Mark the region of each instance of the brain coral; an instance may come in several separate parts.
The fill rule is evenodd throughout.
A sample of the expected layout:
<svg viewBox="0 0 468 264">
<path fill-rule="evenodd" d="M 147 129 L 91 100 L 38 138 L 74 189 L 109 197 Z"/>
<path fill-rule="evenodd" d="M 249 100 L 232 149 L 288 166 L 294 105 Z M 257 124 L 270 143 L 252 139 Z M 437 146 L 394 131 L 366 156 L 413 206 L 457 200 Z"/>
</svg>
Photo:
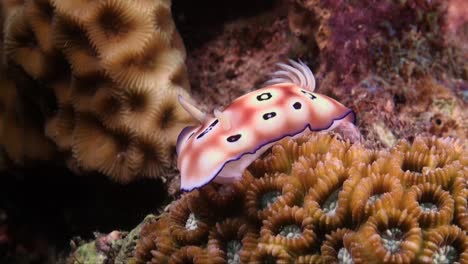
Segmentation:
<svg viewBox="0 0 468 264">
<path fill-rule="evenodd" d="M 461 142 L 447 138 L 433 138 L 418 137 L 411 143 L 402 140 L 390 150 L 371 150 L 357 144 L 352 144 L 332 135 L 310 133 L 295 139 L 287 138 L 272 147 L 271 151 L 253 163 L 244 173 L 242 180 L 228 185 L 210 184 L 185 194 L 157 219 L 143 227 L 134 252 L 134 260 L 138 263 L 468 263 L 468 239 L 466 234 L 467 164 L 467 150 Z"/>
<path fill-rule="evenodd" d="M 175 27 L 171 13 L 171 1 L 164 0 L 150 1 L 103 0 L 97 1 L 53 0 L 28 0 L 12 8 L 4 0 L 5 15 L 4 48 L 7 66 L 19 68 L 41 86 L 41 91 L 25 92 L 37 104 L 46 104 L 52 111 L 44 114 L 42 128 L 46 136 L 55 142 L 57 149 L 68 157 L 68 164 L 76 164 L 80 170 L 101 172 L 120 182 L 127 182 L 138 177 L 162 177 L 172 166 L 176 138 L 180 130 L 193 120 L 177 103 L 178 93 L 188 97 L 189 87 L 185 65 L 185 51 L 183 43 Z M 51 94 L 53 99 L 46 102 L 33 98 L 32 93 Z"/>
</svg>

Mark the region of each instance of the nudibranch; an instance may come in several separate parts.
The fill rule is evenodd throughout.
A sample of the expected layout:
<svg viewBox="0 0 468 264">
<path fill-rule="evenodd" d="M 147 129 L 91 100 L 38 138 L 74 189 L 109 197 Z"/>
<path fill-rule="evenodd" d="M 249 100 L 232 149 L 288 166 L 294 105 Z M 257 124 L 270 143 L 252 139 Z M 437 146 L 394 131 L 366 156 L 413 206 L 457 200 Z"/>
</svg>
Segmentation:
<svg viewBox="0 0 468 264">
<path fill-rule="evenodd" d="M 302 62 L 289 60 L 289 64 L 277 63 L 279 70 L 271 74 L 271 79 L 265 83 L 264 87 L 246 94 L 236 99 L 222 111 L 215 108 L 213 115 L 205 113 L 179 95 L 179 101 L 183 108 L 202 123 L 198 126 L 185 127 L 178 136 L 176 147 L 178 158 L 177 163 L 181 176 L 181 189 L 187 191 L 200 187 L 212 181 L 219 183 L 229 183 L 240 179 L 245 169 L 256 159 L 276 142 L 286 137 L 294 137 L 299 136 L 308 130 L 313 131 L 326 131 L 336 128 L 341 122 L 346 122 L 354 126 L 355 116 L 353 111 L 330 97 L 315 92 L 315 78 L 310 69 Z"/>
</svg>

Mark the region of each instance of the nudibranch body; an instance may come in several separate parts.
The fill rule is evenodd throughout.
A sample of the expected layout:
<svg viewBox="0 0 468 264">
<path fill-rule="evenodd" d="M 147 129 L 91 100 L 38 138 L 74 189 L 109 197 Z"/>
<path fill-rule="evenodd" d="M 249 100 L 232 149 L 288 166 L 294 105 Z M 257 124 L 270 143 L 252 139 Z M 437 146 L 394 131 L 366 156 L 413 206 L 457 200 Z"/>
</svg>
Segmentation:
<svg viewBox="0 0 468 264">
<path fill-rule="evenodd" d="M 276 142 L 288 136 L 292 137 L 300 135 L 308 130 L 315 131 L 325 131 L 333 129 L 343 122 L 355 123 L 355 115 L 353 111 L 330 97 L 313 92 L 315 88 L 315 80 L 313 74 L 305 64 L 289 60 L 290 64 L 277 63 L 280 70 L 272 74 L 273 78 L 267 82 L 265 87 L 246 94 L 236 99 L 222 111 L 216 109 L 213 115 L 205 114 L 180 96 L 179 101 L 185 109 L 202 123 L 198 126 L 186 127 L 180 134 L 177 141 L 178 165 L 181 176 L 181 189 L 188 191 L 202 186 L 213 180 L 219 183 L 229 183 L 241 178 L 244 170 L 249 165 Z"/>
</svg>

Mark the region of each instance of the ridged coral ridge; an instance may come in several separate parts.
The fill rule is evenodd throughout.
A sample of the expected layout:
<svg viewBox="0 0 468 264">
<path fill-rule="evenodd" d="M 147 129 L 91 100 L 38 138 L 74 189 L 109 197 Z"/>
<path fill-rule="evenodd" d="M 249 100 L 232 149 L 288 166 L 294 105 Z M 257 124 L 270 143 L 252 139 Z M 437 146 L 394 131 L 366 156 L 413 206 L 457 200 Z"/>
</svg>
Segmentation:
<svg viewBox="0 0 468 264">
<path fill-rule="evenodd" d="M 442 225 L 450 224 L 453 218 L 454 206 L 454 201 L 449 192 L 443 190 L 441 187 L 434 184 L 425 183 L 423 184 L 412 186 L 406 195 L 407 198 L 403 201 L 409 202 L 408 207 L 418 218 L 421 227 L 435 227 Z"/>
<path fill-rule="evenodd" d="M 418 137 L 411 143 L 402 141 L 388 150 L 368 149 L 361 145 L 348 143 L 328 134 L 309 133 L 295 139 L 287 138 L 279 142 L 269 151 L 245 170 L 241 180 L 230 184 L 210 183 L 201 188 L 185 194 L 171 205 L 159 218 L 160 227 L 149 226 L 137 244 L 137 263 L 146 263 L 152 255 L 152 263 L 170 263 L 170 258 L 175 254 L 184 256 L 184 260 L 194 263 L 341 263 L 349 264 L 380 263 L 454 263 L 466 263 L 466 225 L 467 172 L 466 165 L 461 166 L 461 159 L 467 154 L 464 148 L 451 149 L 450 140 Z M 404 172 L 399 169 L 407 151 L 417 151 L 425 156 L 427 151 L 437 160 L 446 160 L 439 166 L 427 167 L 416 181 L 405 181 Z M 196 258 L 188 253 L 190 247 L 190 252 L 197 252 Z"/>
<path fill-rule="evenodd" d="M 396 209 L 380 210 L 367 221 L 360 228 L 352 237 L 347 237 L 350 241 L 350 251 L 354 260 L 358 263 L 370 263 L 379 260 L 383 263 L 411 263 L 416 258 L 416 254 L 420 249 L 423 241 L 421 228 L 419 226 L 416 218 L 405 211 L 401 211 Z"/>
<path fill-rule="evenodd" d="M 2 14 L 8 15 L 5 20 L 2 54 L 8 66 L 19 71 L 23 71 L 35 82 L 28 89 L 38 88 L 33 93 L 40 96 L 32 99 L 33 103 L 48 109 L 53 109 L 52 113 L 41 112 L 40 123 L 37 127 L 56 147 L 70 165 L 83 171 L 97 171 L 120 183 L 126 183 L 141 177 L 157 178 L 164 177 L 170 180 L 175 162 L 175 147 L 177 136 L 185 126 L 194 123 L 193 118 L 178 104 L 178 95 L 190 98 L 189 85 L 185 60 L 186 53 L 184 45 L 172 19 L 171 1 L 165 0 L 147 1 L 105 0 L 101 1 L 77 0 L 29 0 L 16 3 L 2 2 Z M 16 74 L 12 81 L 22 81 Z"/>
</svg>

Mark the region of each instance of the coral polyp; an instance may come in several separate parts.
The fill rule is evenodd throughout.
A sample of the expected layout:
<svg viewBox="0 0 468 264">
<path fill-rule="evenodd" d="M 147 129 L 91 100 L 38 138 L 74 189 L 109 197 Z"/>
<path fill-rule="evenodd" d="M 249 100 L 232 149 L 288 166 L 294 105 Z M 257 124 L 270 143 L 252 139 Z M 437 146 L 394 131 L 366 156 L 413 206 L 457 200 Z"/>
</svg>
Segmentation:
<svg viewBox="0 0 468 264">
<path fill-rule="evenodd" d="M 216 228 L 210 231 L 209 240 L 207 246 L 208 254 L 212 257 L 214 261 L 218 261 L 220 263 L 237 263 L 241 262 L 244 263 L 248 262 L 252 250 L 255 249 L 257 235 L 254 228 L 243 219 L 237 218 L 232 219 L 227 219 L 224 221 L 216 224 Z"/>
<path fill-rule="evenodd" d="M 425 241 L 421 256 L 419 258 L 420 261 L 426 263 L 430 262 L 435 263 L 464 263 L 468 262 L 468 238 L 465 231 L 456 226 L 450 225 L 446 225 L 430 230 L 425 236 Z"/>
<path fill-rule="evenodd" d="M 443 190 L 441 187 L 434 184 L 427 183 L 423 184 L 412 186 L 406 195 L 405 202 L 408 203 L 407 207 L 417 216 L 421 227 L 435 227 L 442 225 L 450 224 L 453 218 L 454 206 L 454 201 L 449 192 Z"/>
<path fill-rule="evenodd" d="M 348 175 L 343 165 L 339 159 L 331 158 L 323 162 L 319 162 L 315 168 L 313 177 L 315 177 L 317 182 L 310 188 L 304 199 L 304 206 L 312 217 L 314 225 L 318 225 L 319 229 L 325 231 L 333 229 L 343 225 L 348 212 L 348 195 L 343 189 L 343 185 L 348 177 Z"/>
<path fill-rule="evenodd" d="M 209 228 L 209 223 L 206 222 L 206 217 L 203 211 L 207 208 L 201 208 L 202 205 L 194 203 L 194 199 L 189 199 L 197 194 L 196 193 L 186 196 L 184 199 L 171 209 L 169 216 L 172 222 L 171 227 L 170 225 L 171 234 L 176 241 L 182 244 L 194 244 L 199 243 L 207 239 Z"/>
<path fill-rule="evenodd" d="M 410 263 L 415 260 L 416 256 L 422 245 L 423 238 L 421 229 L 415 217 L 411 215 L 406 211 L 401 211 L 394 208 L 389 210 L 381 210 L 369 218 L 369 221 L 363 224 L 357 232 L 351 236 L 345 238 L 350 240 L 350 251 L 353 258 L 357 263 L 367 263 L 374 262 L 378 260 L 383 261 L 380 263 Z"/>
<path fill-rule="evenodd" d="M 293 258 L 284 248 L 278 245 L 273 244 L 269 244 L 259 243 L 256 248 L 252 253 L 251 260 L 250 258 L 250 263 L 260 264 L 263 263 L 292 263 Z"/>
<path fill-rule="evenodd" d="M 397 207 L 403 194 L 403 188 L 397 178 L 393 177 L 389 174 L 372 174 L 371 176 L 363 178 L 356 183 L 356 187 L 350 199 L 352 220 L 357 223 L 360 223 L 364 221 L 370 216 L 382 209 L 388 209 Z"/>
<path fill-rule="evenodd" d="M 307 251 L 307 249 L 312 248 L 316 242 L 317 238 L 313 230 L 312 218 L 301 208 L 295 206 L 293 207 L 285 207 L 276 214 L 271 216 L 264 220 L 260 233 L 260 241 L 270 244 L 277 244 L 293 251 L 302 252 Z"/>
<path fill-rule="evenodd" d="M 38 125 L 66 158 L 66 164 L 76 164 L 71 169 L 79 168 L 81 172 L 97 171 L 120 183 L 128 183 L 142 177 L 153 178 L 170 178 L 168 171 L 173 170 L 171 163 L 178 133 L 193 121 L 177 102 L 177 96 L 181 94 L 187 97 L 190 86 L 185 65 L 185 48 L 172 19 L 171 2 L 163 0 L 151 1 L 125 1 L 121 0 L 95 1 L 80 0 L 76 1 L 30 0 L 23 3 L 1 3 L 5 8 L 5 20 L 2 45 L 2 54 L 7 65 L 19 72 L 26 72 L 32 83 L 23 93 L 30 103 L 46 109 L 51 112 L 40 111 L 38 115 Z M 95 138 L 102 141 L 98 151 L 90 147 L 96 143 Z M 14 82 L 21 82 L 21 77 L 14 73 Z M 103 158 L 94 159 L 94 153 Z M 39 88 L 32 92 L 35 85 Z"/>
<path fill-rule="evenodd" d="M 279 208 L 283 208 L 285 206 L 292 206 L 300 200 L 300 194 L 295 186 L 287 182 L 290 180 L 285 174 L 281 176 L 271 177 L 265 177 L 253 180 L 253 182 L 247 182 L 245 198 L 245 203 L 247 215 L 252 219 L 260 222 L 264 220 Z"/>
<path fill-rule="evenodd" d="M 139 259 L 137 263 L 144 263 L 151 256 L 164 264 L 178 249 L 196 245 L 200 255 L 189 260 L 199 263 L 258 263 L 339 263 L 351 264 L 372 263 L 428 263 L 428 259 L 447 260 L 463 260 L 466 237 L 463 227 L 466 222 L 466 169 L 459 164 L 465 152 L 453 157 L 444 167 L 430 170 L 413 184 L 404 181 L 403 174 L 392 170 L 399 167 L 404 156 L 401 142 L 395 147 L 388 150 L 368 149 L 361 145 L 351 144 L 325 134 L 309 134 L 292 139 L 285 139 L 278 144 L 274 151 L 267 153 L 245 170 L 242 180 L 228 184 L 210 183 L 201 188 L 184 195 L 170 206 L 168 213 L 163 213 L 158 221 L 167 227 L 150 228 L 142 234 L 137 246 Z M 449 145 L 441 144 L 437 148 L 431 145 L 432 152 L 435 156 L 450 152 Z M 419 137 L 414 140 L 415 145 L 427 142 L 438 142 Z M 408 143 L 406 151 L 416 147 Z M 277 163 L 272 160 L 283 160 Z M 144 249 L 151 252 L 143 253 Z"/>
<path fill-rule="evenodd" d="M 351 263 L 352 259 L 351 255 L 345 245 L 343 240 L 346 235 L 352 235 L 353 231 L 349 229 L 345 228 L 340 228 L 333 231 L 325 236 L 325 240 L 322 244 L 321 249 L 321 255 L 328 257 L 332 261 L 340 263 Z"/>
</svg>

